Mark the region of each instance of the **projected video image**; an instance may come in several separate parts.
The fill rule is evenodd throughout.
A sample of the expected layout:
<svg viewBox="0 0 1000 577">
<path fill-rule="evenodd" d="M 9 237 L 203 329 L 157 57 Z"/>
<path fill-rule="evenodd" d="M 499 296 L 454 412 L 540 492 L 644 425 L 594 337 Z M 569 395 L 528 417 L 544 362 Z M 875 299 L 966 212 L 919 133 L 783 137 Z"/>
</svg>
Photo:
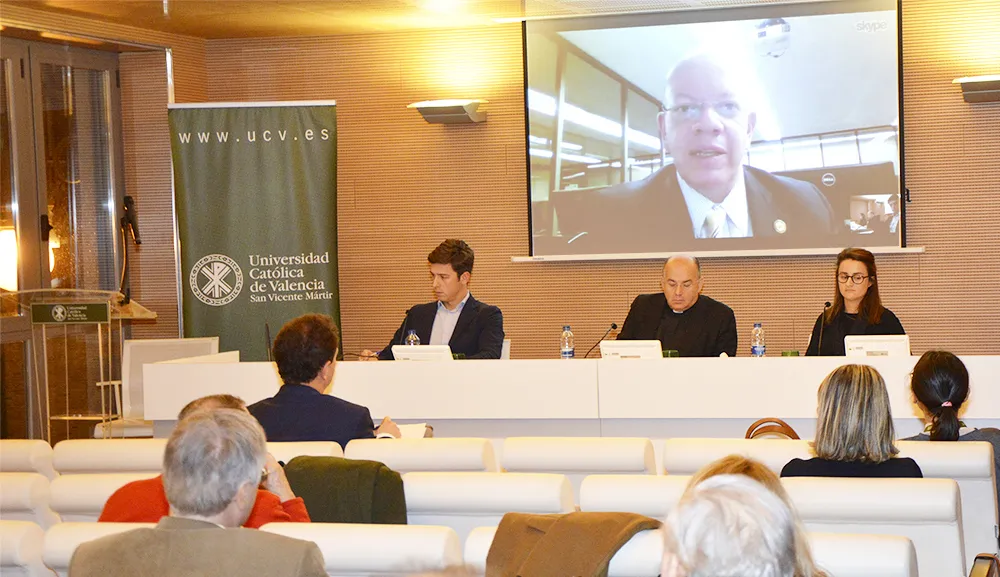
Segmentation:
<svg viewBox="0 0 1000 577">
<path fill-rule="evenodd" d="M 700 22 L 649 25 L 650 16 L 623 18 L 528 22 L 527 27 L 528 106 L 533 255 L 583 255 L 865 246 L 898 246 L 902 227 L 900 203 L 897 20 L 895 9 L 873 12 L 775 16 L 772 6 L 768 17 L 708 22 L 726 16 L 724 11 L 666 14 L 656 18 L 701 18 Z M 834 3 L 817 3 L 801 9 L 830 11 Z"/>
</svg>

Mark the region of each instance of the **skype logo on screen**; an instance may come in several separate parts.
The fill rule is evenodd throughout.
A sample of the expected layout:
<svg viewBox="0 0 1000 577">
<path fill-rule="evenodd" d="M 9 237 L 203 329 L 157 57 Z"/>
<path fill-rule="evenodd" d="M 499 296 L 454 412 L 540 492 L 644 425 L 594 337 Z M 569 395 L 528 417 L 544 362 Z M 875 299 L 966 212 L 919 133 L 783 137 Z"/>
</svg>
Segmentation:
<svg viewBox="0 0 1000 577">
<path fill-rule="evenodd" d="M 243 287 L 243 273 L 236 261 L 226 255 L 218 254 L 209 254 L 198 260 L 192 268 L 189 275 L 189 285 L 195 297 L 202 302 L 211 306 L 222 306 L 230 303 L 238 297 Z"/>
<path fill-rule="evenodd" d="M 869 33 L 886 32 L 889 28 L 889 23 L 883 19 L 879 21 L 861 21 L 856 24 L 856 31 Z"/>
</svg>

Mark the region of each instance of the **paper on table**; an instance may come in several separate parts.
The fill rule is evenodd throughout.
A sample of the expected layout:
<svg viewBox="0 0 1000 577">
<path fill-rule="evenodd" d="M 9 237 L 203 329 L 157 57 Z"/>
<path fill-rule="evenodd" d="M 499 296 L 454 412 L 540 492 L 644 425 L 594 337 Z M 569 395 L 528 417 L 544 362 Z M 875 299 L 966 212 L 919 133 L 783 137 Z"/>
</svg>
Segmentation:
<svg viewBox="0 0 1000 577">
<path fill-rule="evenodd" d="M 401 437 L 405 439 L 418 438 L 424 438 L 427 427 L 427 423 L 417 423 L 413 424 L 399 424 L 397 425 L 400 431 Z"/>
</svg>

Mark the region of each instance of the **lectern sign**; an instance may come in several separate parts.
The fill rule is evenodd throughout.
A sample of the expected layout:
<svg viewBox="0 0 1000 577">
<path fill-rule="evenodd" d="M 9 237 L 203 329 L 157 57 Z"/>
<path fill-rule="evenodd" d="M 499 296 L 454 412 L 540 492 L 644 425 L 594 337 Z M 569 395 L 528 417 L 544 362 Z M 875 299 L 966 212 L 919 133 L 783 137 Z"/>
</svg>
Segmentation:
<svg viewBox="0 0 1000 577">
<path fill-rule="evenodd" d="M 80 324 L 107 323 L 110 319 L 109 303 L 105 302 L 89 303 L 70 302 L 64 303 L 31 303 L 31 318 L 33 324 Z"/>
<path fill-rule="evenodd" d="M 339 323 L 336 190 L 336 110 L 333 102 L 244 103 L 172 105 L 169 111 L 181 266 L 182 318 L 184 337 L 219 336 L 221 350 L 241 350 L 241 360 L 262 360 L 266 358 L 265 322 L 273 335 L 290 318 L 309 312 L 329 314 Z"/>
</svg>

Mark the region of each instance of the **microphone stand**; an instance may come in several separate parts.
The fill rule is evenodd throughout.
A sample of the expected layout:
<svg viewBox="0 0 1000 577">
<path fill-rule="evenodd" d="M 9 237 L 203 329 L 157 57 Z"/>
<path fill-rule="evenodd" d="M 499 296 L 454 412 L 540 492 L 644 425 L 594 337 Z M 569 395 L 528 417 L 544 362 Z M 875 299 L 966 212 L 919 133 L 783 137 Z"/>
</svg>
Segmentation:
<svg viewBox="0 0 1000 577">
<path fill-rule="evenodd" d="M 584 357 L 585 360 L 593 351 L 604 339 L 611 331 L 617 329 L 618 327 L 616 323 L 612 323 L 608 330 L 604 334 L 588 351 Z"/>
<path fill-rule="evenodd" d="M 831 305 L 830 301 L 825 302 L 825 303 L 822 315 L 819 334 L 817 350 L 817 356 L 822 356 L 821 349 L 823 337 L 824 328 L 826 323 L 826 313 Z"/>
</svg>

